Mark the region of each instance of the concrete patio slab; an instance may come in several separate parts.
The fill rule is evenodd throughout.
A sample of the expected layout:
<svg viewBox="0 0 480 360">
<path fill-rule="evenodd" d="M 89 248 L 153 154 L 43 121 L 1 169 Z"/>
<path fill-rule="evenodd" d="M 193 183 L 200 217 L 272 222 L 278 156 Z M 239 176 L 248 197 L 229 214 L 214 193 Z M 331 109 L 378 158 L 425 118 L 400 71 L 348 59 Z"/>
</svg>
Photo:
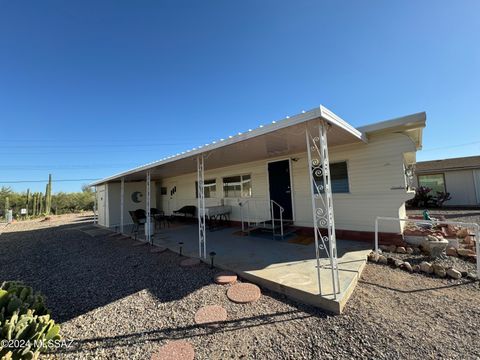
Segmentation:
<svg viewBox="0 0 480 360">
<path fill-rule="evenodd" d="M 367 256 L 371 249 L 369 244 L 353 241 L 337 240 L 340 286 L 340 292 L 334 295 L 332 285 L 329 261 L 325 254 L 321 261 L 320 279 L 322 288 L 320 294 L 318 283 L 314 245 L 302 245 L 261 237 L 232 235 L 240 229 L 232 228 L 228 228 L 220 230 L 207 232 L 207 254 L 211 251 L 216 251 L 215 261 L 216 267 L 235 272 L 241 277 L 269 289 L 286 295 L 301 302 L 313 305 L 334 313 L 340 314 L 352 293 L 365 265 Z M 193 257 L 198 257 L 198 225 L 191 225 L 162 230 L 153 236 L 153 244 L 166 247 L 175 252 L 179 251 L 179 242 L 183 242 L 183 255 Z M 205 259 L 205 263 L 209 263 L 211 259 Z"/>
</svg>

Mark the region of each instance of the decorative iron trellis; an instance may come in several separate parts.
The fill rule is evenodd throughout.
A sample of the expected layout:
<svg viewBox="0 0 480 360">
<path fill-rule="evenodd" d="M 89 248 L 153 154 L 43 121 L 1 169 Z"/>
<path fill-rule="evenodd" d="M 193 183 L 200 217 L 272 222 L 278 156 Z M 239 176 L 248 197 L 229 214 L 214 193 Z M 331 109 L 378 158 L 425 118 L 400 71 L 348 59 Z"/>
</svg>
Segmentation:
<svg viewBox="0 0 480 360">
<path fill-rule="evenodd" d="M 308 158 L 308 168 L 311 185 L 312 213 L 314 226 L 317 272 L 319 290 L 319 294 L 322 295 L 322 288 L 320 272 L 322 267 L 320 260 L 321 252 L 324 251 L 329 259 L 332 279 L 332 285 L 333 293 L 335 300 L 340 290 L 340 286 L 338 270 L 337 252 L 334 215 L 329 166 L 329 161 L 327 135 L 329 124 L 322 120 L 310 129 L 306 126 L 306 138 Z M 321 235 L 321 228 L 326 228 L 328 235 Z"/>
<path fill-rule="evenodd" d="M 197 157 L 197 175 L 198 209 L 198 215 L 199 237 L 199 257 L 206 259 L 206 234 L 205 211 L 205 205 L 204 182 L 204 156 L 202 155 Z"/>
<path fill-rule="evenodd" d="M 146 238 L 148 243 L 151 244 L 151 175 L 150 171 L 147 171 L 146 182 L 146 234 Z"/>
</svg>

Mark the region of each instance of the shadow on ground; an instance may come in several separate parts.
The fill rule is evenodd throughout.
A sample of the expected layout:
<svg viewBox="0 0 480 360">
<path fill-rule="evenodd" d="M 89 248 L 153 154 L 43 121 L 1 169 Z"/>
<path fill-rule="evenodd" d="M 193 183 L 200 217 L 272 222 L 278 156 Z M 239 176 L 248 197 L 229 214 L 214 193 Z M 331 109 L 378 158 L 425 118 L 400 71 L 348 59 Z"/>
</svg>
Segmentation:
<svg viewBox="0 0 480 360">
<path fill-rule="evenodd" d="M 181 299 L 198 289 L 212 283 L 213 276 L 218 270 L 209 268 L 203 263 L 201 271 L 195 271 L 194 277 L 191 270 L 178 267 L 181 257 L 169 251 L 161 255 L 152 253 L 149 246 L 131 246 L 136 242 L 117 236 L 109 236 L 105 231 L 100 235 L 92 236 L 85 232 L 97 229 L 91 223 L 91 218 L 87 216 L 75 223 L 26 231 L 8 232 L 0 235 L 0 281 L 13 280 L 21 280 L 47 296 L 47 304 L 57 321 L 61 323 L 146 289 L 161 302 L 168 302 Z M 268 295 L 293 305 L 300 310 L 314 316 L 323 317 L 327 314 L 318 309 L 293 302 L 281 295 L 265 291 Z M 163 334 L 149 334 L 159 339 L 169 330 L 162 330 Z M 275 322 L 275 317 L 266 316 L 264 322 Z M 166 334 L 171 338 L 173 334 Z"/>
</svg>

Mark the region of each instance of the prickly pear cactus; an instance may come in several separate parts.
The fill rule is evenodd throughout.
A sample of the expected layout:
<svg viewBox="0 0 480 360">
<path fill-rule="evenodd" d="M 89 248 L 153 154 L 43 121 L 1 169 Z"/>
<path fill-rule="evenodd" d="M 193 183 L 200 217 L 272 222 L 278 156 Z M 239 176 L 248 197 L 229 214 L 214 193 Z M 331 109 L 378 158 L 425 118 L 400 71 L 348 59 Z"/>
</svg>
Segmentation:
<svg viewBox="0 0 480 360">
<path fill-rule="evenodd" d="M 3 348 L 0 344 L 0 360 L 38 359 L 40 352 L 48 350 L 48 344 L 54 341 L 61 339 L 60 332 L 60 327 L 51 318 L 48 310 L 45 306 L 43 298 L 39 293 L 35 293 L 31 287 L 26 286 L 20 282 L 5 282 L 0 287 L 0 340 L 7 340 L 7 344 Z M 8 341 L 16 341 L 26 345 L 22 347 L 8 347 Z"/>
</svg>

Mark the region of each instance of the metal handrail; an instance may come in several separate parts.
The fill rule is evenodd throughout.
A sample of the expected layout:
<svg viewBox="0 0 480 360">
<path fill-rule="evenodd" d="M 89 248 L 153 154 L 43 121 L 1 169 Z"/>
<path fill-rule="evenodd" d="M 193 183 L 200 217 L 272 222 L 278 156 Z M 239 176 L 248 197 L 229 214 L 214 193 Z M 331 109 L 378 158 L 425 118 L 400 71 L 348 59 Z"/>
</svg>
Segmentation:
<svg viewBox="0 0 480 360">
<path fill-rule="evenodd" d="M 245 199 L 247 200 L 239 201 L 238 202 L 238 203 L 240 207 L 241 214 L 242 232 L 246 231 L 245 230 L 244 219 L 244 205 L 247 204 L 247 209 L 248 219 L 250 219 L 249 211 L 249 207 L 248 205 L 249 203 L 249 199 Z"/>
<path fill-rule="evenodd" d="M 284 235 L 283 226 L 283 215 L 284 209 L 280 204 L 273 200 L 270 200 L 271 206 L 272 229 L 273 236 L 275 236 L 275 222 L 274 209 L 274 205 L 278 206 L 279 210 L 280 218 L 280 228 L 282 240 Z"/>
</svg>

